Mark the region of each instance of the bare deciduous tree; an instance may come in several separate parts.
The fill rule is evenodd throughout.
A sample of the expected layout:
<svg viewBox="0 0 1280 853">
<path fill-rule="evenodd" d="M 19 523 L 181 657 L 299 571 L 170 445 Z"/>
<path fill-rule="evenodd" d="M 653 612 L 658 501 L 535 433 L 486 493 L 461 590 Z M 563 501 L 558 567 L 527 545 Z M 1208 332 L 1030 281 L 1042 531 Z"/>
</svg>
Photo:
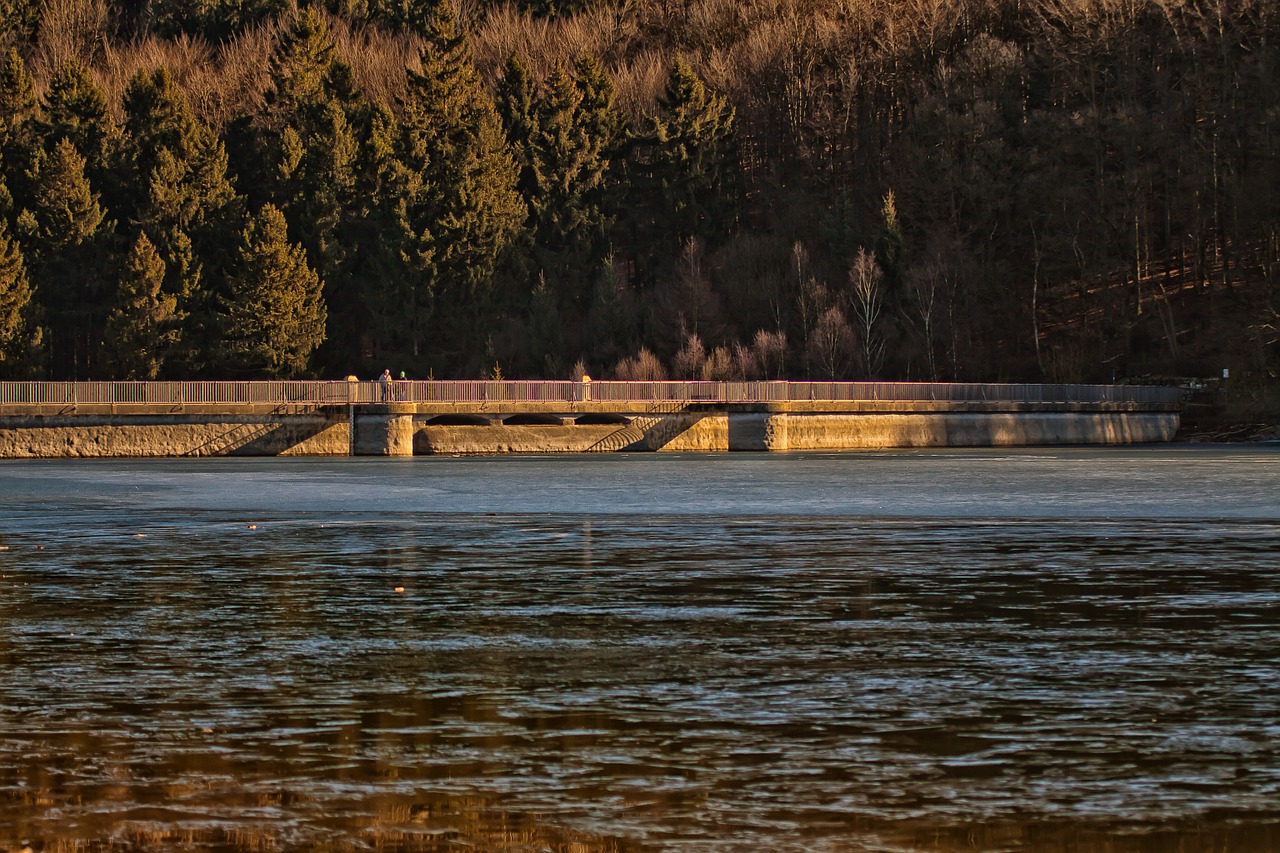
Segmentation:
<svg viewBox="0 0 1280 853">
<path fill-rule="evenodd" d="M 763 377 L 767 379 L 779 380 L 784 378 L 788 345 L 787 337 L 785 332 L 779 331 L 770 332 L 762 329 L 757 331 L 752 343 L 752 349 Z"/>
<path fill-rule="evenodd" d="M 840 307 L 832 306 L 820 318 L 809 341 L 810 359 L 820 378 L 830 381 L 841 379 L 847 375 L 854 347 L 854 333 Z"/>
<path fill-rule="evenodd" d="M 692 380 L 702 380 L 703 367 L 706 360 L 706 350 L 699 336 L 695 334 L 690 334 L 685 337 L 683 345 L 673 358 L 672 363 L 673 375 L 675 379 Z"/>
<path fill-rule="evenodd" d="M 642 347 L 634 356 L 622 359 L 616 366 L 614 370 L 614 377 L 621 381 L 648 381 L 652 382 L 665 381 L 669 378 L 665 368 L 655 354 L 647 348 Z"/>
<path fill-rule="evenodd" d="M 869 380 L 876 378 L 883 366 L 887 348 L 887 338 L 884 331 L 882 318 L 884 298 L 882 283 L 883 274 L 871 253 L 861 246 L 849 272 L 850 291 L 862 370 L 865 378 Z"/>
</svg>

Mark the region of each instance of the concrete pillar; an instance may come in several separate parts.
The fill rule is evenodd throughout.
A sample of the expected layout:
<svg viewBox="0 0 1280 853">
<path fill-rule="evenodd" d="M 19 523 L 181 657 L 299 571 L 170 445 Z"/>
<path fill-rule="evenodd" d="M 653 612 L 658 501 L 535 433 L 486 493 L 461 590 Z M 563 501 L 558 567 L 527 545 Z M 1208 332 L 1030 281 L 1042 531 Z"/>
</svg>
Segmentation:
<svg viewBox="0 0 1280 853">
<path fill-rule="evenodd" d="M 353 455 L 384 456 L 412 456 L 414 435 L 416 430 L 414 419 L 414 407 L 410 405 L 387 404 L 356 409 Z"/>
</svg>

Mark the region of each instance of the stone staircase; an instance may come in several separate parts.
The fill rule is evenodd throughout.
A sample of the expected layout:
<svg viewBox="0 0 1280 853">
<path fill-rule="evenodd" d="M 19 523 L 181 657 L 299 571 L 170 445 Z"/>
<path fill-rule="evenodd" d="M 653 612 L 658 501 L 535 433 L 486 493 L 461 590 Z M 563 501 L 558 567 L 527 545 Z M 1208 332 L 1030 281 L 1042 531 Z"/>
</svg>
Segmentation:
<svg viewBox="0 0 1280 853">
<path fill-rule="evenodd" d="M 261 437 L 265 436 L 277 428 L 279 424 L 269 423 L 246 423 L 234 426 L 225 432 L 200 445 L 186 451 L 181 455 L 198 457 L 211 456 L 225 456 Z"/>
<path fill-rule="evenodd" d="M 610 433 L 589 447 L 583 452 L 596 453 L 618 452 L 626 450 L 645 450 L 656 449 L 686 429 L 687 425 L 676 417 L 687 410 L 688 404 L 684 402 L 676 402 L 658 406 L 656 413 L 637 416 L 614 432 Z"/>
</svg>

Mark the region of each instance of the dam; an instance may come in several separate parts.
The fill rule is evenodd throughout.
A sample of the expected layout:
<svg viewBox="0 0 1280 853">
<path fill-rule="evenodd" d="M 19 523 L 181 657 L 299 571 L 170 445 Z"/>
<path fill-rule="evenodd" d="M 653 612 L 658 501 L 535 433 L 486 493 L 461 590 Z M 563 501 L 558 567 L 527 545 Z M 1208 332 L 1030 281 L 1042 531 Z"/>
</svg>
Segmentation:
<svg viewBox="0 0 1280 853">
<path fill-rule="evenodd" d="M 628 382 L 612 381 L 346 381 L 0 382 L 0 458 L 254 456 L 405 456 L 435 454 L 778 451 L 850 451 L 899 448 L 1127 444 L 1171 441 L 1180 423 L 1181 393 L 1177 388 L 1121 385 L 746 381 Z"/>
</svg>

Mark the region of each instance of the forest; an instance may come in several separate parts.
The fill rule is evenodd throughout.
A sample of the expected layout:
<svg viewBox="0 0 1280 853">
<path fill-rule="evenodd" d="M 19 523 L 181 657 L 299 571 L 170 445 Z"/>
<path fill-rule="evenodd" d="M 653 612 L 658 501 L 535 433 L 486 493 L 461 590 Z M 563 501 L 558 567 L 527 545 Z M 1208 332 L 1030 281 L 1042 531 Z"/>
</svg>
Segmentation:
<svg viewBox="0 0 1280 853">
<path fill-rule="evenodd" d="M 1280 356 L 1280 6 L 1269 0 L 346 0 L 295 6 L 292 0 L 0 0 L 0 379 L 301 378 L 404 371 L 411 377 L 799 378 L 946 381 L 1158 381 L 1221 375 L 1274 407 Z"/>
</svg>

